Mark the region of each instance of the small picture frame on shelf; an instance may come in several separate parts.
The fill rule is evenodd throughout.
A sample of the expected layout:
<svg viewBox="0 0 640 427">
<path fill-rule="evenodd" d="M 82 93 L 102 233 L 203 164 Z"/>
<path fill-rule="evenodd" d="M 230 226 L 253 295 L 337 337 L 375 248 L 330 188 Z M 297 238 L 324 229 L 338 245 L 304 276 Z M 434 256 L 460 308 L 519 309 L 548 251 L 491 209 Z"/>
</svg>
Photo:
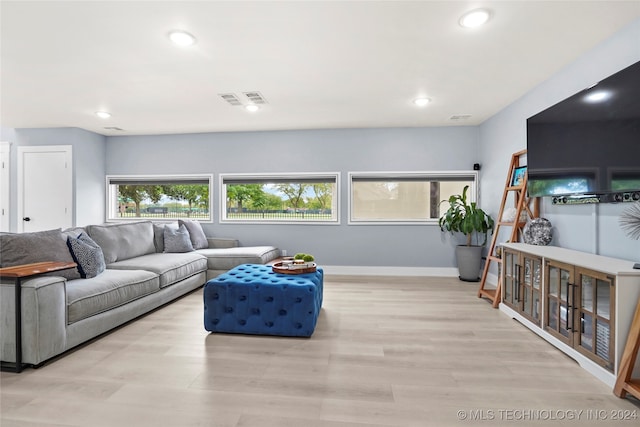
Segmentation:
<svg viewBox="0 0 640 427">
<path fill-rule="evenodd" d="M 514 186 L 519 186 L 523 184 L 524 180 L 527 170 L 527 166 L 521 166 L 523 167 L 519 167 L 515 168 L 512 179 L 511 185 Z"/>
</svg>

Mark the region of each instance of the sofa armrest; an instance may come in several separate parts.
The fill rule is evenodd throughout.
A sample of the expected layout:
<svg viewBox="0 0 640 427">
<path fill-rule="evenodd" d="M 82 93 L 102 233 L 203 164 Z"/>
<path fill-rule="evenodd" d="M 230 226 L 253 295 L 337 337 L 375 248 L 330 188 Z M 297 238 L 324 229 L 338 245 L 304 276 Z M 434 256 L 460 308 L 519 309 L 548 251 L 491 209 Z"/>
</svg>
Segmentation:
<svg viewBox="0 0 640 427">
<path fill-rule="evenodd" d="M 58 276 L 42 276 L 25 280 L 21 284 L 22 294 L 22 337 L 23 363 L 38 364 L 64 351 L 66 347 L 66 298 L 65 279 Z M 13 280 L 3 279 L 0 285 L 0 323 L 2 329 L 0 335 L 0 360 L 8 362 L 15 362 L 15 285 Z"/>
<path fill-rule="evenodd" d="M 237 239 L 225 238 L 214 238 L 208 237 L 207 239 L 209 244 L 209 248 L 212 249 L 226 248 L 239 247 L 239 242 Z"/>
</svg>

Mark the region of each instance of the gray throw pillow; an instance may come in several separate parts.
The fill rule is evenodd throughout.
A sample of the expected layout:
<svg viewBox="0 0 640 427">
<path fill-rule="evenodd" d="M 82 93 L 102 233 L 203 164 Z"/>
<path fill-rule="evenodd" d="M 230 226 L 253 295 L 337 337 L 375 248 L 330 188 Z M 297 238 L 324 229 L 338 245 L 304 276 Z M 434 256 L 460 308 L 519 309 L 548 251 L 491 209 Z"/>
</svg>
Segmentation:
<svg viewBox="0 0 640 427">
<path fill-rule="evenodd" d="M 154 238 L 154 242 L 155 248 L 157 253 L 161 253 L 164 252 L 164 230 L 167 226 L 173 229 L 178 229 L 178 223 L 153 223 Z"/>
<path fill-rule="evenodd" d="M 188 231 L 184 225 L 180 225 L 177 230 L 169 227 L 165 227 L 164 232 L 164 252 L 171 253 L 177 253 L 190 252 L 194 250 L 190 238 Z"/>
<path fill-rule="evenodd" d="M 85 233 L 82 233 L 76 238 L 69 236 L 67 240 L 67 244 L 75 261 L 78 265 L 78 269 L 82 278 L 90 278 L 95 277 L 104 271 L 106 267 L 103 252 L 99 245 L 94 241 Z"/>
<path fill-rule="evenodd" d="M 208 241 L 200 223 L 198 221 L 188 220 L 179 220 L 178 223 L 185 226 L 189 233 L 193 248 L 196 249 L 205 249 L 209 247 Z"/>
<path fill-rule="evenodd" d="M 73 227 L 71 228 L 63 229 L 62 232 L 63 236 L 65 240 L 70 236 L 74 238 L 77 238 L 80 234 L 85 233 L 86 233 L 86 230 L 82 227 Z"/>
<path fill-rule="evenodd" d="M 0 235 L 0 266 L 5 267 L 50 261 L 57 262 L 75 262 L 66 244 L 66 236 L 62 235 L 62 231 L 59 227 L 59 229 L 28 233 L 6 234 Z M 47 275 L 59 276 L 69 279 L 76 279 L 80 278 L 80 272 L 75 268 L 49 273 Z"/>
</svg>

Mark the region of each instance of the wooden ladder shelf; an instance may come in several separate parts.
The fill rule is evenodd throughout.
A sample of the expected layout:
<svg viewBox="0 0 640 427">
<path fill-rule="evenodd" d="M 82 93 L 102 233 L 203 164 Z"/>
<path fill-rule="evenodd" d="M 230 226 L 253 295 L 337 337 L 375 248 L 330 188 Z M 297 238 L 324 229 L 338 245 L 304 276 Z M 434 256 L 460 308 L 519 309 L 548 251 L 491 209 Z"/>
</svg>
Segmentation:
<svg viewBox="0 0 640 427">
<path fill-rule="evenodd" d="M 640 299 L 639 299 L 628 335 L 626 344 L 621 359 L 616 382 L 613 391 L 616 396 L 623 398 L 629 393 L 640 400 L 640 378 L 631 379 L 640 346 Z"/>
<path fill-rule="evenodd" d="M 526 218 L 537 218 L 539 215 L 539 200 L 536 198 L 527 198 L 527 174 L 525 170 L 518 180 L 515 179 L 516 170 L 521 167 L 522 158 L 526 155 L 527 151 L 523 150 L 513 154 L 511 160 L 506 180 L 500 208 L 487 257 L 481 278 L 478 293 L 479 298 L 486 298 L 491 301 L 494 308 L 497 308 L 501 299 L 502 285 L 500 276 L 496 288 L 489 288 L 485 287 L 488 274 L 492 263 L 497 263 L 500 270 L 502 261 L 501 257 L 496 253 L 496 247 L 500 233 L 500 227 L 511 227 L 511 231 L 508 242 L 516 242 L 520 240 L 522 230 L 528 221 L 524 218 L 521 218 L 521 213 L 526 212 Z M 516 212 L 513 220 L 509 221 L 504 221 L 503 216 L 506 205 L 510 203 L 510 199 L 512 199 Z"/>
</svg>

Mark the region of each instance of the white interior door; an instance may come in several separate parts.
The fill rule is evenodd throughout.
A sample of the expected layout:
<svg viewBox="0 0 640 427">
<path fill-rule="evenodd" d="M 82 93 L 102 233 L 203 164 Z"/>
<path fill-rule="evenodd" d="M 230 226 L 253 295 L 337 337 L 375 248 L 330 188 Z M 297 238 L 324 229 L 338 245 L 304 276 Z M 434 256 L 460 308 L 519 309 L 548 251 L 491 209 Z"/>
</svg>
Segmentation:
<svg viewBox="0 0 640 427">
<path fill-rule="evenodd" d="M 18 232 L 29 232 L 60 228 L 72 227 L 72 146 L 34 146 L 32 147 L 18 147 Z"/>
<path fill-rule="evenodd" d="M 0 142 L 0 232 L 6 232 L 10 231 L 10 213 L 9 209 L 10 199 L 10 142 Z"/>
</svg>

